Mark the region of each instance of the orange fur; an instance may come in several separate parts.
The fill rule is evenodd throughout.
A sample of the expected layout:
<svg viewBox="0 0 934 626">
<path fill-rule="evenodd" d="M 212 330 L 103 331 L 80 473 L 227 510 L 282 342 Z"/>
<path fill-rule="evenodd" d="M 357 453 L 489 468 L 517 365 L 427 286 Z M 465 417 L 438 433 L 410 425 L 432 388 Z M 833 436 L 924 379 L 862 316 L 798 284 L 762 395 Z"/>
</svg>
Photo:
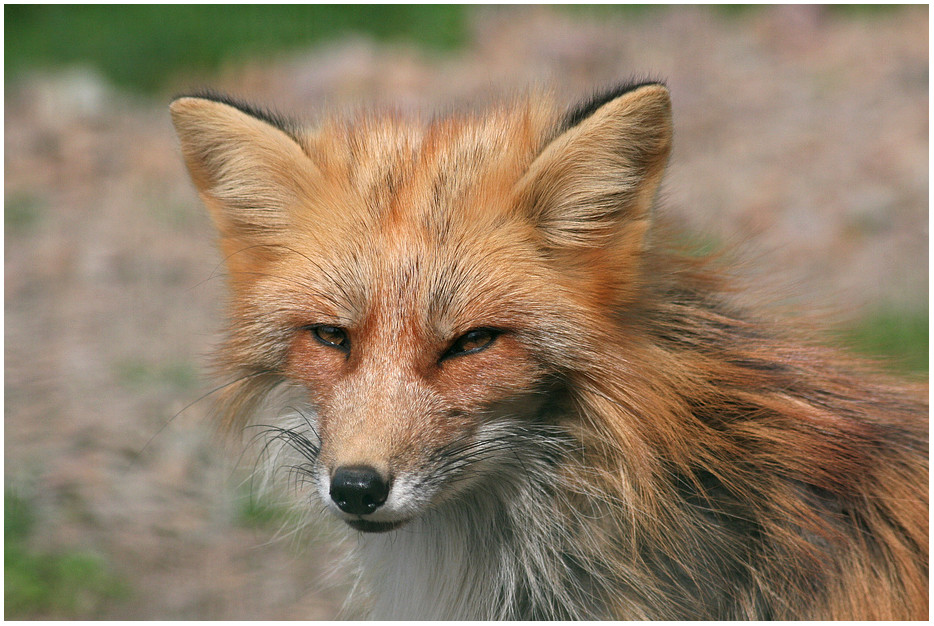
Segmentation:
<svg viewBox="0 0 934 626">
<path fill-rule="evenodd" d="M 670 149 L 672 131 L 668 91 L 659 84 L 628 85 L 566 117 L 544 97 L 529 98 L 481 117 L 460 117 L 424 123 L 392 114 L 334 121 L 306 130 L 221 97 L 185 97 L 172 103 L 172 114 L 191 175 L 219 230 L 231 289 L 231 326 L 218 362 L 234 382 L 221 393 L 220 414 L 227 428 L 242 427 L 270 391 L 285 382 L 302 391 L 306 430 L 275 426 L 272 432 L 305 452 L 303 470 L 336 515 L 362 531 L 390 531 L 395 543 L 364 532 L 362 568 L 375 580 L 374 608 L 386 615 L 482 618 L 921 619 L 927 618 L 927 389 L 894 382 L 731 301 L 729 283 L 711 263 L 682 257 L 668 249 L 652 208 Z M 342 469 L 365 470 L 338 489 Z M 430 557 L 399 553 L 406 540 Z M 485 556 L 456 557 L 471 546 Z"/>
</svg>

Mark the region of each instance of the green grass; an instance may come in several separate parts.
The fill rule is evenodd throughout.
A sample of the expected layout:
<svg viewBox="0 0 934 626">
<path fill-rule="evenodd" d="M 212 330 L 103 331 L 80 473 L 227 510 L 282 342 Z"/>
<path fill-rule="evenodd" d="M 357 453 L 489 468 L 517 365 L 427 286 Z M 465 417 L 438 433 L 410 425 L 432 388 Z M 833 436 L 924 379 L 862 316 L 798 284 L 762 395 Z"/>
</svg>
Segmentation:
<svg viewBox="0 0 934 626">
<path fill-rule="evenodd" d="M 130 593 L 124 582 L 112 574 L 101 557 L 84 551 L 47 552 L 35 550 L 28 545 L 36 522 L 36 513 L 30 503 L 7 488 L 4 495 L 5 532 L 4 537 L 4 619 L 25 619 L 38 617 L 64 619 L 97 617 L 105 605 L 127 597 Z"/>
<path fill-rule="evenodd" d="M 240 508 L 238 514 L 238 525 L 249 528 L 257 528 L 276 529 L 289 521 L 298 523 L 297 513 L 285 505 L 275 502 L 270 498 L 256 495 L 252 493 L 243 493 L 239 497 Z"/>
<path fill-rule="evenodd" d="M 5 66 L 7 82 L 34 68 L 55 68 L 76 63 L 94 67 L 117 85 L 150 93 L 173 86 L 173 79 L 202 76 L 227 62 L 269 56 L 359 32 L 382 41 L 410 41 L 434 51 L 453 50 L 465 44 L 468 34 L 468 17 L 475 7 L 449 4 L 433 5 L 187 5 L 5 5 Z M 650 5 L 572 5 L 557 8 L 572 15 L 593 19 L 642 16 L 680 9 Z M 838 15 L 875 17 L 900 9 L 892 6 L 835 5 L 828 10 Z M 762 9 L 756 5 L 726 5 L 712 10 L 726 18 Z"/>
<path fill-rule="evenodd" d="M 8 82 L 28 69 L 83 63 L 96 68 L 117 85 L 150 92 L 166 87 L 173 76 L 216 70 L 228 61 L 270 55 L 355 33 L 367 34 L 381 40 L 408 40 L 435 50 L 450 50 L 465 41 L 467 8 L 459 5 L 175 5 L 5 5 L 5 68 Z"/>
<path fill-rule="evenodd" d="M 927 373 L 929 365 L 928 350 L 929 319 L 927 311 L 915 313 L 905 312 L 879 311 L 867 315 L 862 322 L 842 334 L 842 343 L 859 353 L 878 358 L 897 373 Z"/>
<path fill-rule="evenodd" d="M 24 192 L 18 192 L 5 197 L 4 216 L 4 225 L 9 234 L 20 234 L 32 230 L 40 222 L 45 207 L 41 199 L 36 195 Z"/>
</svg>

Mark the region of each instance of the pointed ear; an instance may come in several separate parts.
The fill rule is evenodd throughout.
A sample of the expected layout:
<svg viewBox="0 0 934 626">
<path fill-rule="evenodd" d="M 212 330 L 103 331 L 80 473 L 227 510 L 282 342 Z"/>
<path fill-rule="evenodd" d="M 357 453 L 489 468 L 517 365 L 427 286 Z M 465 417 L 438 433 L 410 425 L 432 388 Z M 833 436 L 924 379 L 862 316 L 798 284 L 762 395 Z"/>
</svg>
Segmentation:
<svg viewBox="0 0 934 626">
<path fill-rule="evenodd" d="M 254 257 L 270 257 L 274 252 L 268 248 L 289 225 L 289 213 L 309 192 L 319 173 L 296 139 L 288 123 L 279 117 L 223 97 L 181 97 L 172 102 L 170 110 L 186 164 L 195 185 L 221 235 L 221 244 L 226 257 L 241 253 Z"/>
<path fill-rule="evenodd" d="M 567 117 L 564 131 L 547 146 L 534 161 L 517 186 L 518 198 L 538 226 L 549 248 L 566 251 L 603 249 L 620 245 L 641 247 L 650 216 L 650 211 L 670 152 L 672 129 L 669 91 L 662 85 L 653 83 L 621 88 L 585 104 Z"/>
</svg>

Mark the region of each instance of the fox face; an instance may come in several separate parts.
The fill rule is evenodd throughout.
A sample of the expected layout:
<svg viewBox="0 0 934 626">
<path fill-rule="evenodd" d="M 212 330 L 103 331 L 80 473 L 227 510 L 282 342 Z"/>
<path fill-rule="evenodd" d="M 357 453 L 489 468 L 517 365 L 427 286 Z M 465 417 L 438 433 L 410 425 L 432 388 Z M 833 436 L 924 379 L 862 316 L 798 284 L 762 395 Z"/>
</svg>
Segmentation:
<svg viewBox="0 0 934 626">
<path fill-rule="evenodd" d="M 299 390 L 308 403 L 308 433 L 302 437 L 307 472 L 327 507 L 357 531 L 390 531 L 490 481 L 509 482 L 507 467 L 520 463 L 517 441 L 531 432 L 567 427 L 571 412 L 560 411 L 562 381 L 586 371 L 598 376 L 603 345 L 617 341 L 614 313 L 639 291 L 640 264 L 651 207 L 670 148 L 671 125 L 668 92 L 662 85 L 628 85 L 567 115 L 540 97 L 481 118 L 463 117 L 424 123 L 394 115 L 333 120 L 309 129 L 225 97 L 180 97 L 170 107 L 190 174 L 218 229 L 231 289 L 230 327 L 220 358 L 223 370 L 237 382 L 228 389 L 221 416 L 230 426 L 244 424 L 257 398 L 283 382 Z"/>
<path fill-rule="evenodd" d="M 527 288 L 505 278 L 465 281 L 491 259 L 507 259 L 516 251 L 491 249 L 485 258 L 475 254 L 453 256 L 440 253 L 444 243 L 423 241 L 417 247 L 373 232 L 353 240 L 371 242 L 375 261 L 365 266 L 350 265 L 329 256 L 299 270 L 300 274 L 309 275 L 317 270 L 341 283 L 313 288 L 313 292 L 333 294 L 294 322 L 283 360 L 284 376 L 307 387 L 314 410 L 320 446 L 316 467 L 316 484 L 325 502 L 355 528 L 369 531 L 388 530 L 404 522 L 437 499 L 455 495 L 442 485 L 453 482 L 463 457 L 477 457 L 476 442 L 485 423 L 504 415 L 526 414 L 536 388 L 546 373 L 535 350 L 535 320 L 524 313 L 531 301 Z M 426 256 L 411 256 L 411 248 L 423 250 Z"/>
</svg>

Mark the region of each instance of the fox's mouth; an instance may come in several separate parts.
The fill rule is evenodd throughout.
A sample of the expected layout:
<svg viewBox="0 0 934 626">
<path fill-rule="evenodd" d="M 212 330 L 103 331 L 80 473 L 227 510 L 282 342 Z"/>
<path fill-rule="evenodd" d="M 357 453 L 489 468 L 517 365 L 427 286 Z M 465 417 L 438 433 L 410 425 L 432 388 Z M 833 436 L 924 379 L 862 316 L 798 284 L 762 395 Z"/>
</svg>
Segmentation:
<svg viewBox="0 0 934 626">
<path fill-rule="evenodd" d="M 348 519 L 344 521 L 351 527 L 358 531 L 372 533 L 380 533 L 394 530 L 406 524 L 409 520 L 407 519 L 389 522 L 379 522 L 360 519 Z"/>
</svg>

